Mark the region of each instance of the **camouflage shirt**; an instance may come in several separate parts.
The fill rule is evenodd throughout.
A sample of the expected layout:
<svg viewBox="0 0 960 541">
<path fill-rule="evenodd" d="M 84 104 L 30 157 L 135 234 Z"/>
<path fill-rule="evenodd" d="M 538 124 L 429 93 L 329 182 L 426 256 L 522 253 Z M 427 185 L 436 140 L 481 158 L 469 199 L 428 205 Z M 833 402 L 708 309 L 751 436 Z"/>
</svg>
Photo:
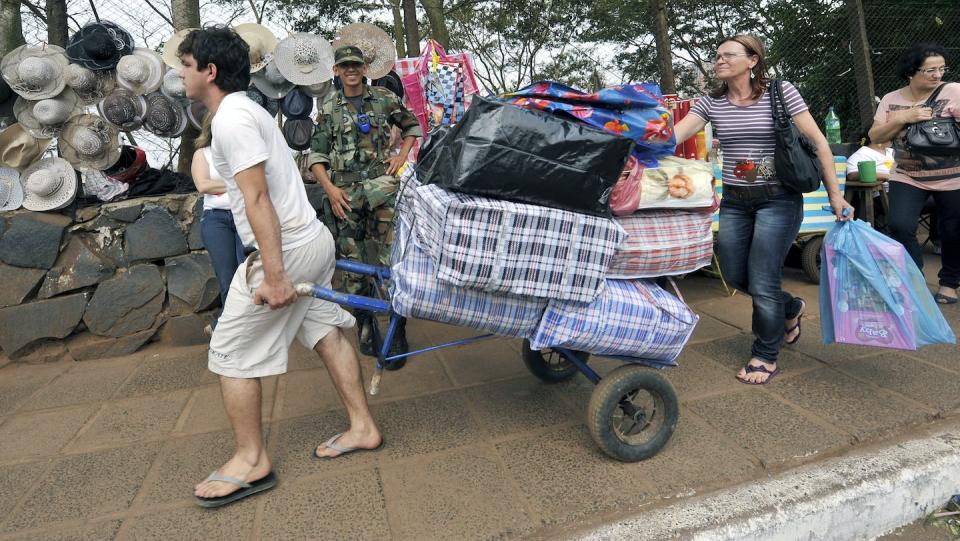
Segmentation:
<svg viewBox="0 0 960 541">
<path fill-rule="evenodd" d="M 365 134 L 360 132 L 358 125 L 358 112 L 346 99 L 341 90 L 333 93 L 325 98 L 319 109 L 316 128 L 312 138 L 308 165 L 312 167 L 315 163 L 323 163 L 330 170 L 341 172 L 362 171 L 373 165 L 382 163 L 390 154 L 391 126 L 400 128 L 402 137 L 413 136 L 419 137 L 423 134 L 414 115 L 403 106 L 395 94 L 383 88 L 363 85 L 363 110 L 369 117 L 370 131 Z"/>
</svg>

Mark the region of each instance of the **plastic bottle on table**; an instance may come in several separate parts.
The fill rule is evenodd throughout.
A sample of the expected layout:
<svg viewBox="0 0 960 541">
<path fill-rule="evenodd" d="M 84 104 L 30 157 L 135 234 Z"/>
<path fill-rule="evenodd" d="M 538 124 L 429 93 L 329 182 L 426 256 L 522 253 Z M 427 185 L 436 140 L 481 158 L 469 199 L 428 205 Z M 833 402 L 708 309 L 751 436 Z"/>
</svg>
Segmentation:
<svg viewBox="0 0 960 541">
<path fill-rule="evenodd" d="M 841 126 L 839 118 L 836 114 L 832 106 L 828 109 L 828 113 L 825 118 L 826 137 L 829 144 L 837 144 L 841 143 Z"/>
</svg>

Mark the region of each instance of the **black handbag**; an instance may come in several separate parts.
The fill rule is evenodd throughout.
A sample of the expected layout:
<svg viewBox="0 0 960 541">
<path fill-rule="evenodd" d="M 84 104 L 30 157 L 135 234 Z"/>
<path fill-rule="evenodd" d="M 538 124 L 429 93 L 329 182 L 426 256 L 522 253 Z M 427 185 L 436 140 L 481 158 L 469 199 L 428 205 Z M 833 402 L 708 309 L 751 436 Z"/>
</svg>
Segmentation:
<svg viewBox="0 0 960 541">
<path fill-rule="evenodd" d="M 807 193 L 818 190 L 823 176 L 822 168 L 815 145 L 798 130 L 787 111 L 782 92 L 782 80 L 775 79 L 770 82 L 769 88 L 774 124 L 774 130 L 776 141 L 774 164 L 776 177 L 788 191 L 799 193 Z"/>
<path fill-rule="evenodd" d="M 912 152 L 924 155 L 935 156 L 944 156 L 960 154 L 960 127 L 953 118 L 937 118 L 908 125 L 906 132 L 906 146 Z M 924 103 L 925 107 L 933 108 L 937 97 L 946 84 L 941 84 Z"/>
</svg>

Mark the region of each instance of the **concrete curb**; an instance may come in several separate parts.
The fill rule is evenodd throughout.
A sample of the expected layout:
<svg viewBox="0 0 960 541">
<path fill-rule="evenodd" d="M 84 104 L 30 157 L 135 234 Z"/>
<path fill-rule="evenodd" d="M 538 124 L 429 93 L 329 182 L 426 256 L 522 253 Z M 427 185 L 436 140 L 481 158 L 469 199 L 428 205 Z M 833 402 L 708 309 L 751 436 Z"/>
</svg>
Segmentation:
<svg viewBox="0 0 960 541">
<path fill-rule="evenodd" d="M 652 509 L 630 518 L 607 524 L 568 538 L 588 541 L 635 539 L 651 540 L 676 539 L 703 541 L 736 540 L 835 540 L 872 539 L 923 517 L 944 503 L 952 494 L 960 492 L 960 426 L 942 428 L 924 437 L 799 468 L 767 480 L 684 501 L 668 507 Z"/>
</svg>

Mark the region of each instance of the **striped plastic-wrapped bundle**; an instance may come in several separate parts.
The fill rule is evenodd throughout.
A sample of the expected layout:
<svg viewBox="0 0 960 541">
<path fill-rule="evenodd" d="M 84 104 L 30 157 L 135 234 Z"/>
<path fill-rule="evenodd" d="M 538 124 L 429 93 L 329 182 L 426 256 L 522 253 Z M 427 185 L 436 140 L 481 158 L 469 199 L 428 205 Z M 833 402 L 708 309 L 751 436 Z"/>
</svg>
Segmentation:
<svg viewBox="0 0 960 541">
<path fill-rule="evenodd" d="M 436 278 L 436 270 L 430 258 L 412 237 L 406 220 L 397 220 L 397 236 L 394 244 L 391 287 L 391 301 L 393 309 L 402 316 L 441 322 L 506 336 L 527 338 L 535 331 L 547 304 L 546 300 L 528 297 L 491 293 L 454 286 L 440 281 Z"/>
<path fill-rule="evenodd" d="M 614 218 L 628 234 L 627 240 L 617 249 L 607 275 L 610 279 L 636 279 L 685 274 L 710 265 L 713 253 L 712 211 L 706 210 L 650 210 Z"/>
<path fill-rule="evenodd" d="M 609 266 L 616 248 L 627 237 L 622 228 L 611 219 L 539 206 L 473 196 L 447 191 L 435 185 L 425 185 L 416 189 L 415 236 L 435 264 L 438 279 L 451 285 L 480 289 L 489 292 L 588 302 L 596 298 L 603 289 Z"/>
<path fill-rule="evenodd" d="M 672 366 L 691 335 L 699 318 L 682 301 L 648 280 L 608 280 L 605 292 L 596 300 L 590 304 L 551 300 L 539 326 L 530 340 L 532 349 L 562 347 L 603 355 L 635 357 Z"/>
</svg>

